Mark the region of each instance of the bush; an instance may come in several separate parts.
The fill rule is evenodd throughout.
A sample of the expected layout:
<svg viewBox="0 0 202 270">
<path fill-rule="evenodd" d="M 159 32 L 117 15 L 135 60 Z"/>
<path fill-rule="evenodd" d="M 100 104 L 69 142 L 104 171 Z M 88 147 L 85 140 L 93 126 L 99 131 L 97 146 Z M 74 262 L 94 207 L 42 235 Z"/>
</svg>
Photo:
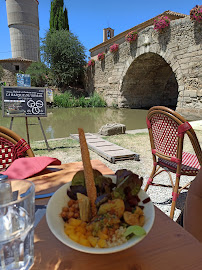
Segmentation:
<svg viewBox="0 0 202 270">
<path fill-rule="evenodd" d="M 41 62 L 33 62 L 26 71 L 26 74 L 30 74 L 31 78 L 31 85 L 37 87 L 43 87 L 47 84 L 50 84 L 49 75 L 48 77 L 49 70 L 45 64 Z"/>
<path fill-rule="evenodd" d="M 58 94 L 54 95 L 54 106 L 61 107 L 69 108 L 70 107 L 104 107 L 106 106 L 106 102 L 96 93 L 95 93 L 91 96 L 88 98 L 86 98 L 83 96 L 79 98 L 74 97 L 71 93 L 67 92 L 66 92 L 62 94 Z"/>
<path fill-rule="evenodd" d="M 4 71 L 2 66 L 0 64 L 0 79 L 1 81 L 4 75 Z"/>
<path fill-rule="evenodd" d="M 1 91 L 0 92 L 0 111 L 2 108 L 2 91 Z M 0 87 L 0 91 L 1 89 Z"/>
</svg>

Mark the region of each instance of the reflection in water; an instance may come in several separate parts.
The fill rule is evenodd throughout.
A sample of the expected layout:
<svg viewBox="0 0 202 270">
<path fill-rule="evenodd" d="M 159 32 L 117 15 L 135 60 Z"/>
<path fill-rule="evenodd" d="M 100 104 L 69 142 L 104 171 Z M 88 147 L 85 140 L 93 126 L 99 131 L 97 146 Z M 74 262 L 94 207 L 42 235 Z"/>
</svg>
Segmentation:
<svg viewBox="0 0 202 270">
<path fill-rule="evenodd" d="M 127 109 L 98 108 L 97 108 L 56 108 L 52 109 L 48 109 L 47 117 L 40 117 L 47 139 L 67 137 L 72 133 L 78 133 L 78 127 L 83 128 L 85 132 L 90 132 L 94 133 L 99 131 L 102 126 L 108 123 L 121 123 L 126 125 L 126 130 L 129 130 L 146 128 L 146 118 L 147 110 Z M 43 135 L 39 125 L 38 124 L 38 118 L 33 117 L 28 118 L 28 123 L 32 125 L 29 126 L 30 139 L 31 141 L 38 140 L 44 140 Z M 25 117 L 19 118 L 15 117 L 13 124 L 13 131 L 14 131 L 26 139 Z M 1 125 L 9 128 L 11 118 L 1 116 Z"/>
<path fill-rule="evenodd" d="M 54 135 L 54 130 L 52 126 L 48 126 L 45 133 L 46 134 L 50 134 L 50 139 L 54 139 L 55 138 Z M 47 135 L 47 136 L 48 136 L 49 135 Z"/>
</svg>

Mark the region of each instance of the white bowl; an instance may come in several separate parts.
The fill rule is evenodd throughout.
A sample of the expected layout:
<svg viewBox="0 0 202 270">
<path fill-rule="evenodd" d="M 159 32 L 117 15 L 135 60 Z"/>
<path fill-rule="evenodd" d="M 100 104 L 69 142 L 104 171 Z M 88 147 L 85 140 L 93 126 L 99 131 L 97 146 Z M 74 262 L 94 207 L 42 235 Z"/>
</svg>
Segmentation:
<svg viewBox="0 0 202 270">
<path fill-rule="evenodd" d="M 150 201 L 144 205 L 145 224 L 143 226 L 146 232 L 146 235 L 141 237 L 135 236 L 133 237 L 125 243 L 121 245 L 115 247 L 107 248 L 99 248 L 87 247 L 79 244 L 73 241 L 65 234 L 64 229 L 64 221 L 60 216 L 61 210 L 62 212 L 62 207 L 66 206 L 69 199 L 67 195 L 67 189 L 70 187 L 71 183 L 71 182 L 65 184 L 60 188 L 56 191 L 49 201 L 47 206 L 46 215 L 46 219 L 49 227 L 51 231 L 55 236 L 59 240 L 66 245 L 76 250 L 87 253 L 98 254 L 106 254 L 118 252 L 127 249 L 141 241 L 148 233 L 152 227 L 154 221 L 155 215 L 154 204 Z M 142 201 L 149 196 L 141 189 L 138 195 L 141 201 Z"/>
</svg>

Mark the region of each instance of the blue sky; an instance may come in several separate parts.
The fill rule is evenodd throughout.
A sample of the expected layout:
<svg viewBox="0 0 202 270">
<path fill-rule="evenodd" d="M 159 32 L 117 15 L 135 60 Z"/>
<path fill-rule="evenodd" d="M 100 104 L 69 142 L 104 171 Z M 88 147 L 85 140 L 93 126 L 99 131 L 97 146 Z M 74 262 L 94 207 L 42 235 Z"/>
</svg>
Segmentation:
<svg viewBox="0 0 202 270">
<path fill-rule="evenodd" d="M 111 27 L 111 28 L 115 29 L 115 35 L 120 33 L 157 15 L 167 10 L 183 13 L 188 15 L 191 8 L 197 4 L 202 6 L 202 1 L 182 0 L 171 0 L 167 1 L 157 0 L 147 0 L 143 1 L 137 0 L 104 0 L 100 1 L 92 0 L 64 0 L 64 4 L 68 11 L 70 30 L 73 33 L 78 37 L 80 41 L 85 47 L 87 56 L 90 56 L 89 49 L 101 43 L 103 39 L 103 28 Z M 0 0 L 0 31 L 1 35 L 0 48 L 0 59 L 12 58 L 11 50 L 9 30 L 7 25 L 6 2 L 5 0 Z M 45 33 L 49 29 L 50 7 L 51 0 L 39 0 L 39 13 L 40 33 L 39 31 L 40 38 L 43 38 Z"/>
</svg>

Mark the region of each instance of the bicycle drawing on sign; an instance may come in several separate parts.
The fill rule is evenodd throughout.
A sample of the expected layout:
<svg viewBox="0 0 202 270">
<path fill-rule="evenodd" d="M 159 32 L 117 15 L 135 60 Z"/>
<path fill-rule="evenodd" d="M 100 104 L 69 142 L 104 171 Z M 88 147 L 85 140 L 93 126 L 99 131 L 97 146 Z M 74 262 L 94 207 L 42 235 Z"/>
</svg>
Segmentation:
<svg viewBox="0 0 202 270">
<path fill-rule="evenodd" d="M 36 102 L 32 100 L 30 100 L 27 102 L 27 106 L 32 109 L 32 113 L 37 115 L 38 114 L 40 113 L 40 109 L 42 108 L 44 104 L 42 100 L 37 100 Z"/>
</svg>

